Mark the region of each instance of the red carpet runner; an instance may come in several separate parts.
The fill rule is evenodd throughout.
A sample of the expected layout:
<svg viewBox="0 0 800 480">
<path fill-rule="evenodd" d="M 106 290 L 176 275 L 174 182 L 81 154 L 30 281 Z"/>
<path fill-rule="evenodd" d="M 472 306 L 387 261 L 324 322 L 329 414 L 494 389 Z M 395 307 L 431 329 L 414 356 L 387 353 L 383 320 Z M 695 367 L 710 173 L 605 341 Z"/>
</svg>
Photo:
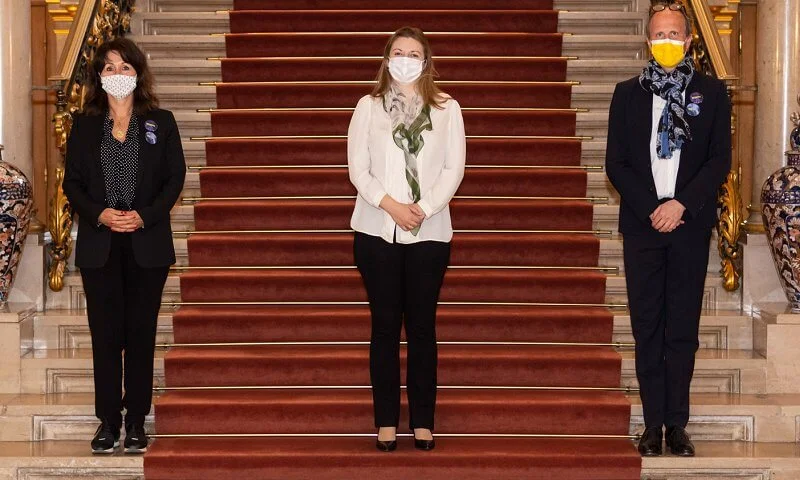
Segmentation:
<svg viewBox="0 0 800 480">
<path fill-rule="evenodd" d="M 378 2 L 363 0 L 236 0 L 216 99 L 219 110 L 211 114 L 214 139 L 207 142 L 207 167 L 201 173 L 201 198 L 195 205 L 195 230 L 188 240 L 190 266 L 181 278 L 182 306 L 174 317 L 175 344 L 165 358 L 167 392 L 156 401 L 157 441 L 145 457 L 146 479 L 347 479 L 362 478 L 639 480 L 640 460 L 629 440 L 620 437 L 628 434 L 630 405 L 619 388 L 621 359 L 611 346 L 613 317 L 604 305 L 606 273 L 598 268 L 599 240 L 593 233 L 592 203 L 586 198 L 586 172 L 580 168 L 581 143 L 575 136 L 576 114 L 570 107 L 571 91 L 551 0 L 412 0 L 401 2 L 407 11 L 374 10 Z M 360 278 L 352 265 L 352 234 L 347 230 L 355 193 L 347 178 L 345 134 L 352 109 L 375 75 L 386 34 L 403 24 L 414 24 L 429 32 L 437 63 L 445 89 L 462 103 L 468 138 L 468 173 L 451 207 L 455 229 L 451 268 L 446 277 L 437 327 L 440 343 L 440 391 L 437 412 L 438 448 L 430 453 L 415 451 L 409 438 L 401 436 L 398 451 L 388 455 L 375 450 L 368 368 L 369 311 Z M 407 418 L 401 418 L 400 432 L 406 433 Z"/>
</svg>

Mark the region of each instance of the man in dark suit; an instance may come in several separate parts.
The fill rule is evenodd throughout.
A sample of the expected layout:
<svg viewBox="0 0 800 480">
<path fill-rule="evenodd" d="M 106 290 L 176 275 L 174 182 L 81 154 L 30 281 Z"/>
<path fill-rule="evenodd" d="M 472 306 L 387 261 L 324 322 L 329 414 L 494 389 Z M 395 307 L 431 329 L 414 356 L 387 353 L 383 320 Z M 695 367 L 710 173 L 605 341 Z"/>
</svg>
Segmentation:
<svg viewBox="0 0 800 480">
<path fill-rule="evenodd" d="M 640 76 L 620 83 L 616 86 L 610 110 L 606 165 L 607 175 L 621 196 L 619 229 L 624 238 L 623 252 L 631 322 L 636 345 L 636 370 L 644 413 L 645 429 L 637 448 L 644 457 L 662 454 L 662 428 L 666 426 L 666 443 L 674 455 L 693 456 L 696 450 L 685 430 L 689 417 L 689 390 L 698 343 L 698 334 L 711 231 L 717 219 L 716 200 L 718 190 L 731 167 L 730 103 L 724 83 L 696 71 L 690 55 L 686 55 L 691 43 L 691 22 L 682 3 L 663 2 L 652 5 L 647 31 L 648 41 L 653 57 Z"/>
</svg>

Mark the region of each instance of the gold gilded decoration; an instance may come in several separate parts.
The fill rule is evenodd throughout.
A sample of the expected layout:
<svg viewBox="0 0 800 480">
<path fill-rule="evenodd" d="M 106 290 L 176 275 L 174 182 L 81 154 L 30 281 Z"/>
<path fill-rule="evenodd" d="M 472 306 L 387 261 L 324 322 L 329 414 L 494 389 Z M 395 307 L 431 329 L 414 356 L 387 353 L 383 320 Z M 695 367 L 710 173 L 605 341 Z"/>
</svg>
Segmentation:
<svg viewBox="0 0 800 480">
<path fill-rule="evenodd" d="M 50 188 L 51 195 L 48 227 L 51 237 L 50 254 L 49 286 L 54 291 L 60 291 L 64 284 L 63 278 L 72 248 L 71 231 L 73 223 L 73 211 L 62 189 L 64 174 L 63 157 L 66 153 L 67 140 L 72 126 L 72 116 L 82 108 L 84 99 L 84 87 L 96 49 L 105 42 L 123 35 L 129 31 L 134 0 L 85 0 L 80 5 L 60 62 L 60 75 L 52 79 L 58 82 L 56 112 L 53 118 L 57 146 L 62 154 L 62 160 L 54 167 L 53 183 Z"/>
<path fill-rule="evenodd" d="M 738 173 L 732 169 L 729 173 L 725 183 L 721 186 L 718 204 L 720 211 L 719 222 L 717 226 L 718 240 L 718 249 L 721 260 L 723 283 L 724 288 L 729 291 L 737 290 L 740 286 L 741 264 L 741 257 L 742 249 L 740 243 L 741 230 L 743 219 L 743 212 Z"/>
</svg>

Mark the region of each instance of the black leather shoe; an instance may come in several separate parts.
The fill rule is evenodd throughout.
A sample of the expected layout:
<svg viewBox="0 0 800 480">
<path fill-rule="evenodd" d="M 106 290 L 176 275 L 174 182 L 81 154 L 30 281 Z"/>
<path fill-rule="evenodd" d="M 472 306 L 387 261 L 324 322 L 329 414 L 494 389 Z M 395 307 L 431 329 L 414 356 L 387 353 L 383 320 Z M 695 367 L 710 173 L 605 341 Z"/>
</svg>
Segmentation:
<svg viewBox="0 0 800 480">
<path fill-rule="evenodd" d="M 433 450 L 435 447 L 435 440 L 431 439 L 432 440 L 421 440 L 414 438 L 414 445 L 416 449 L 427 451 Z"/>
<path fill-rule="evenodd" d="M 120 430 L 119 426 L 115 426 L 106 421 L 102 421 L 101 425 L 98 428 L 91 442 L 92 453 L 97 454 L 109 454 L 113 453 L 115 448 L 119 446 Z"/>
<path fill-rule="evenodd" d="M 662 455 L 662 427 L 647 427 L 643 433 L 639 441 L 638 448 L 639 453 L 644 457 L 657 456 Z"/>
<path fill-rule="evenodd" d="M 675 426 L 666 428 L 666 443 L 673 455 L 687 457 L 691 457 L 695 456 L 695 448 L 690 439 L 690 437 L 683 427 Z"/>
<path fill-rule="evenodd" d="M 391 452 L 397 449 L 397 444 L 396 440 L 386 441 L 376 440 L 376 448 L 383 452 Z"/>
</svg>

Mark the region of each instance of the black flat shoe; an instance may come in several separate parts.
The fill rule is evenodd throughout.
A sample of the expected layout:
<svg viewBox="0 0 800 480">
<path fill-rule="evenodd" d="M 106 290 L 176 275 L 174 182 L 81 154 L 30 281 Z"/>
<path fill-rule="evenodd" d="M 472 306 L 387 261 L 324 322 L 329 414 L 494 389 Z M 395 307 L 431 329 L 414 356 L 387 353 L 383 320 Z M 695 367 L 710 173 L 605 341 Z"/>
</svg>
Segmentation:
<svg viewBox="0 0 800 480">
<path fill-rule="evenodd" d="M 662 431 L 661 427 L 650 427 L 645 429 L 639 441 L 638 450 L 641 456 L 645 457 L 658 456 L 662 455 Z"/>
<path fill-rule="evenodd" d="M 695 448 L 687 432 L 683 427 L 676 426 L 674 427 L 667 427 L 666 432 L 666 443 L 673 455 L 685 457 L 691 457 L 695 456 Z"/>
<path fill-rule="evenodd" d="M 414 445 L 416 449 L 427 451 L 433 450 L 435 447 L 435 440 L 431 439 L 432 440 L 421 440 L 414 438 Z"/>
<path fill-rule="evenodd" d="M 387 441 L 376 440 L 376 448 L 383 452 L 391 452 L 397 449 L 397 440 Z"/>
</svg>

